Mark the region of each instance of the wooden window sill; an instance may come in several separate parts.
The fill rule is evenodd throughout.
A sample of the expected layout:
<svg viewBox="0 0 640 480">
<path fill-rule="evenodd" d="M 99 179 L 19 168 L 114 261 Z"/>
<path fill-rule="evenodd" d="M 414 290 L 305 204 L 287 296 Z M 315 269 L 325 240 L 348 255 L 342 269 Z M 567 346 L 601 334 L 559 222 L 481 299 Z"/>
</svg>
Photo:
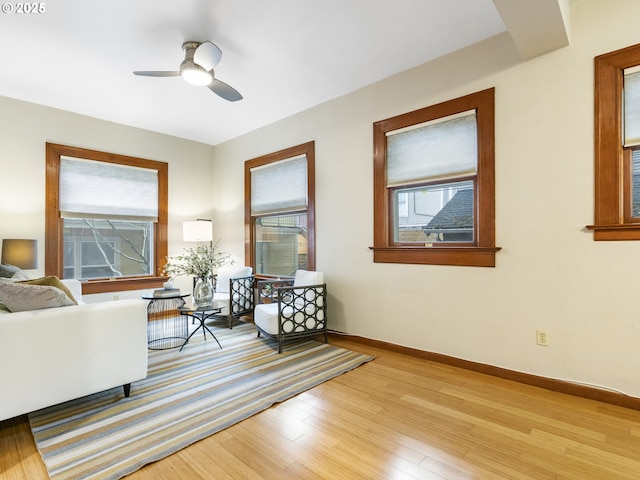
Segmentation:
<svg viewBox="0 0 640 480">
<path fill-rule="evenodd" d="M 370 247 L 374 254 L 374 262 L 379 263 L 431 264 L 436 265 L 468 266 L 495 267 L 495 254 L 502 248 L 498 247 L 469 247 L 457 246 L 453 247 L 441 246 L 426 247 L 408 246 L 401 246 L 397 247 Z"/>
<path fill-rule="evenodd" d="M 163 283 L 167 281 L 169 277 L 153 277 L 148 277 L 122 278 L 98 280 L 90 280 L 82 282 L 82 291 L 83 295 L 110 292 L 161 288 Z"/>
<path fill-rule="evenodd" d="M 594 232 L 594 241 L 613 241 L 636 240 L 640 240 L 640 224 L 613 224 L 609 225 L 589 225 L 585 228 Z"/>
</svg>

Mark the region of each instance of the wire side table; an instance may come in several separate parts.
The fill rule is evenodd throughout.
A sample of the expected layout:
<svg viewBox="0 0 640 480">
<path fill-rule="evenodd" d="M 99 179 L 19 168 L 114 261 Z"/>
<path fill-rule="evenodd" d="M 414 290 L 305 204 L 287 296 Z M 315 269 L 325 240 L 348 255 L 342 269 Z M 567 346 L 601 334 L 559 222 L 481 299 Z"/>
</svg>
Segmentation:
<svg viewBox="0 0 640 480">
<path fill-rule="evenodd" d="M 180 314 L 179 309 L 185 305 L 185 300 L 183 300 L 191 294 L 180 294 L 168 297 L 156 297 L 152 295 L 143 295 L 142 298 L 149 301 L 147 308 L 148 321 L 147 326 L 148 348 L 154 350 L 161 350 L 182 347 L 188 338 L 188 320 L 186 316 Z"/>
</svg>

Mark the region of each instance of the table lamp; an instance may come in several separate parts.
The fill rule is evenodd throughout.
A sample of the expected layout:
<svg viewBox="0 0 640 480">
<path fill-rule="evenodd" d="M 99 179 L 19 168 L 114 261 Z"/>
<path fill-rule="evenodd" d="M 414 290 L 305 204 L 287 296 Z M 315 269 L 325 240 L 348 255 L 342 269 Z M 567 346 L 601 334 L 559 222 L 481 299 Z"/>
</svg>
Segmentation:
<svg viewBox="0 0 640 480">
<path fill-rule="evenodd" d="M 194 242 L 210 242 L 213 240 L 212 227 L 212 221 L 207 219 L 198 219 L 195 221 L 191 221 L 183 222 L 183 241 Z"/>
<path fill-rule="evenodd" d="M 34 269 L 38 268 L 37 255 L 37 240 L 25 239 L 4 239 L 2 243 L 2 255 L 1 260 L 2 264 L 7 264 L 12 265 L 24 270 L 29 269 Z"/>
</svg>

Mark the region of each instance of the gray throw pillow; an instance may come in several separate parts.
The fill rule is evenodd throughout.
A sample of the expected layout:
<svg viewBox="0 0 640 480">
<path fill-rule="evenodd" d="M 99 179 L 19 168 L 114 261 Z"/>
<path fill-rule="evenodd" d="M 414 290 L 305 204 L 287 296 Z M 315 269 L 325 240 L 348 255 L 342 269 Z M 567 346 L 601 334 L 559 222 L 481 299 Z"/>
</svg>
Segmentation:
<svg viewBox="0 0 640 480">
<path fill-rule="evenodd" d="M 33 285 L 8 282 L 0 282 L 0 302 L 4 304 L 11 312 L 16 312 L 74 305 L 74 301 L 69 298 L 62 290 L 53 286 Z"/>
<path fill-rule="evenodd" d="M 6 264 L 0 264 L 0 277 L 9 278 L 13 277 L 15 273 L 16 273 L 21 270 L 17 267 L 12 265 Z"/>
<path fill-rule="evenodd" d="M 74 304 L 77 304 L 77 302 L 72 294 L 66 286 L 61 282 L 57 276 L 47 276 L 42 278 L 27 280 L 21 280 L 20 283 L 25 284 L 33 285 L 50 286 L 55 287 L 61 290 L 71 299 Z M 14 276 L 12 280 L 16 277 Z"/>
</svg>

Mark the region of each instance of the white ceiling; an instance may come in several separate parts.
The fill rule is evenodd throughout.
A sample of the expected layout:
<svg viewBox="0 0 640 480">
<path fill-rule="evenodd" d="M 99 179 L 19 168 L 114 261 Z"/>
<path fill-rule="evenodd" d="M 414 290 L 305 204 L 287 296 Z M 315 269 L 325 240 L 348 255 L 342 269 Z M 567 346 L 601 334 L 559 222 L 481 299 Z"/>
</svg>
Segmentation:
<svg viewBox="0 0 640 480">
<path fill-rule="evenodd" d="M 0 13 L 0 95 L 24 100 L 115 122 L 215 145 L 507 30 L 525 59 L 568 44 L 568 35 L 564 20 L 567 0 L 148 0 L 61 0 L 44 2 L 44 13 Z M 223 55 L 215 76 L 238 90 L 245 98 L 238 102 L 226 102 L 205 87 L 190 86 L 180 78 L 150 78 L 134 76 L 133 70 L 177 70 L 184 56 L 181 45 L 185 40 L 211 41 L 221 48 Z"/>
</svg>

